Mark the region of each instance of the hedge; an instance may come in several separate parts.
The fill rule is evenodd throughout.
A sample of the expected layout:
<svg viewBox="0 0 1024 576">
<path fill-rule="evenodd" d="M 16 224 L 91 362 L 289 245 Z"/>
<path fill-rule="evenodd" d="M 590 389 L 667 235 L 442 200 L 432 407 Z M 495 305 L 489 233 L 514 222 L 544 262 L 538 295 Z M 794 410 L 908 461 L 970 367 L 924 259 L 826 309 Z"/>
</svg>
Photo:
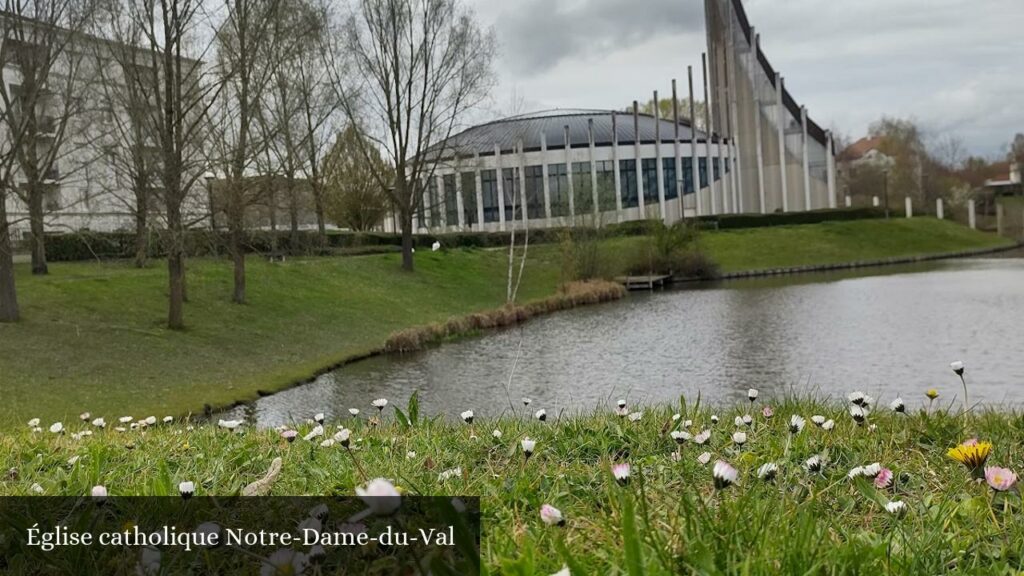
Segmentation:
<svg viewBox="0 0 1024 576">
<path fill-rule="evenodd" d="M 248 231 L 244 244 L 249 253 L 310 255 L 327 254 L 360 254 L 392 251 L 401 245 L 401 235 L 387 233 L 330 231 L 327 235 L 327 245 L 322 247 L 316 231 L 299 231 L 294 244 L 290 231 Z M 135 257 L 135 234 L 130 232 L 82 232 L 46 234 L 47 259 L 51 261 L 75 261 L 95 259 L 130 259 Z M 845 208 L 832 210 L 818 210 L 806 212 L 704 216 L 696 219 L 702 229 L 732 229 L 819 223 L 829 221 L 843 221 L 884 217 L 884 212 L 877 208 Z M 507 246 L 511 234 L 507 232 L 458 232 L 439 234 L 423 234 L 414 236 L 415 247 L 428 248 L 436 240 L 449 248 L 489 248 Z M 186 254 L 194 257 L 224 254 L 229 239 L 226 231 L 195 230 L 186 233 Z M 635 236 L 650 233 L 658 224 L 658 220 L 640 220 L 608 225 L 599 230 L 603 237 Z M 565 231 L 562 227 L 530 230 L 530 242 L 539 244 L 559 242 Z M 160 231 L 152 231 L 150 235 L 148 258 L 159 258 L 166 255 Z"/>
</svg>

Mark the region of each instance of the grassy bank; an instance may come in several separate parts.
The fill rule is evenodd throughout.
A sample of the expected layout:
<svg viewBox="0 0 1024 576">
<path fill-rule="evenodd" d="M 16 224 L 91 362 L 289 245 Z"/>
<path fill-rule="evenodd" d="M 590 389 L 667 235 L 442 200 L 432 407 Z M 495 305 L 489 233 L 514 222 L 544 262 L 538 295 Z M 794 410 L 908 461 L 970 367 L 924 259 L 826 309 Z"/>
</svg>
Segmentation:
<svg viewBox="0 0 1024 576">
<path fill-rule="evenodd" d="M 619 417 L 608 411 L 556 418 L 554 408 L 544 424 L 531 417 L 536 403 L 515 416 L 466 424 L 434 419 L 404 425 L 390 406 L 376 427 L 360 417 L 325 424 L 328 438 L 339 423 L 352 430 L 352 450 L 302 439 L 314 424 L 299 424 L 297 441 L 288 444 L 276 431 L 246 429 L 239 434 L 210 425 L 188 429 L 180 423 L 116 432 L 116 414 L 103 414 L 109 423 L 104 431 L 79 422 L 66 422 L 64 435 L 27 429 L 0 438 L 0 461 L 13 470 L 0 481 L 0 494 L 88 494 L 94 485 L 104 485 L 112 495 L 174 495 L 179 481 L 193 481 L 198 495 L 233 495 L 265 473 L 273 458 L 283 459 L 282 473 L 270 487 L 270 494 L 350 495 L 370 478 L 389 478 L 408 495 L 478 495 L 482 497 L 484 565 L 494 574 L 550 574 L 568 564 L 572 574 L 863 574 L 1014 573 L 1024 568 L 1024 513 L 1018 491 L 996 492 L 947 455 L 948 448 L 975 437 L 994 446 L 986 464 L 1022 469 L 1024 416 L 1013 413 L 976 413 L 964 421 L 958 401 L 948 412 L 940 399 L 933 409 L 904 415 L 878 405 L 859 426 L 851 417 L 846 404 L 760 398 L 757 403 L 716 411 L 686 403 L 636 410 L 640 417 Z M 719 459 L 739 471 L 735 484 L 716 491 L 712 470 Z M 546 525 L 539 512 L 545 503 L 562 511 L 564 527 Z M 707 429 L 711 435 L 701 446 L 691 439 L 678 444 L 669 433 L 682 430 L 694 436 Z M 849 470 L 874 463 L 892 473 L 849 478 Z M 612 464 L 630 464 L 629 484 L 621 485 L 612 477 Z M 758 479 L 758 468 L 769 462 L 778 466 L 775 480 Z M 536 441 L 533 456 L 525 460 L 521 443 L 526 436 Z M 795 434 L 789 426 L 793 413 L 807 420 Z M 818 427 L 811 418 L 817 415 L 834 422 L 834 428 Z M 807 470 L 808 459 L 820 457 L 821 470 Z M 736 430 L 747 434 L 742 447 L 731 439 Z M 91 428 L 93 435 L 75 440 L 72 434 Z M 733 420 L 745 414 L 753 416 L 750 426 Z M 771 405 L 775 417 L 764 416 L 763 405 Z M 885 506 L 903 501 L 903 512 Z M 706 451 L 709 463 L 697 460 Z"/>
<path fill-rule="evenodd" d="M 834 222 L 811 225 L 731 230 L 702 233 L 699 240 L 701 247 L 718 265 L 723 273 L 799 266 L 878 260 L 898 257 L 940 254 L 966 250 L 991 248 L 1013 244 L 1007 239 L 976 231 L 950 221 L 941 221 L 930 218 L 901 219 L 888 220 L 865 220 L 849 222 Z M 624 267 L 643 240 L 639 238 L 620 238 L 606 242 L 608 257 L 615 261 L 614 267 Z"/>
<path fill-rule="evenodd" d="M 386 254 L 344 258 L 294 259 L 277 265 L 251 257 L 248 269 L 249 305 L 230 304 L 231 268 L 227 261 L 201 259 L 188 262 L 189 302 L 186 306 L 187 331 L 177 333 L 164 330 L 166 273 L 161 262 L 139 271 L 123 263 L 56 263 L 47 277 L 32 277 L 26 264 L 16 268 L 24 321 L 16 325 L 0 325 L 0 423 L 20 422 L 33 415 L 56 419 L 86 411 L 136 410 L 177 415 L 202 410 L 204 404 L 223 405 L 281 388 L 342 360 L 380 348 L 390 334 L 411 327 L 445 323 L 451 318 L 500 307 L 505 301 L 507 262 L 503 250 L 457 250 L 445 253 L 418 252 L 416 274 L 400 273 L 398 254 Z M 1006 241 L 949 223 L 924 218 L 911 220 L 863 221 L 704 233 L 699 242 L 724 271 L 945 252 L 998 245 Z M 552 297 L 564 277 L 559 246 L 534 246 L 520 292 L 520 302 Z M 604 240 L 599 252 L 613 274 L 624 267 L 640 238 Z"/>
</svg>

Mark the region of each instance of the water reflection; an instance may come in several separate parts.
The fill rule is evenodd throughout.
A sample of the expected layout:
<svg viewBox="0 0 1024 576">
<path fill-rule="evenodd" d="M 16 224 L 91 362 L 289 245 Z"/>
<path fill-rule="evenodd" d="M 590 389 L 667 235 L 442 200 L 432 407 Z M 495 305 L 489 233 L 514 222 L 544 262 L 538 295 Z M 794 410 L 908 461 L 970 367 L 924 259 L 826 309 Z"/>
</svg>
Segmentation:
<svg viewBox="0 0 1024 576">
<path fill-rule="evenodd" d="M 681 393 L 715 403 L 742 401 L 749 386 L 760 388 L 766 398 L 788 392 L 838 395 L 858 387 L 882 400 L 901 394 L 910 406 L 918 402 L 926 388 L 937 387 L 947 402 L 959 392 L 959 383 L 948 370 L 949 360 L 962 359 L 968 364 L 972 398 L 993 404 L 1024 401 L 1024 361 L 1020 345 L 1024 314 L 1024 260 L 995 258 L 923 264 L 905 267 L 738 281 L 654 294 L 636 294 L 624 302 L 565 312 L 521 327 L 403 357 L 382 357 L 351 365 L 303 386 L 262 399 L 245 410 L 262 425 L 274 425 L 323 411 L 336 418 L 347 417 L 350 406 L 368 412 L 370 400 L 382 396 L 402 405 L 418 389 L 424 412 L 454 415 L 471 408 L 480 416 L 502 414 L 526 395 L 550 412 L 610 406 L 620 396 L 634 403 L 676 400 Z M 517 353 L 520 360 L 506 390 Z"/>
</svg>

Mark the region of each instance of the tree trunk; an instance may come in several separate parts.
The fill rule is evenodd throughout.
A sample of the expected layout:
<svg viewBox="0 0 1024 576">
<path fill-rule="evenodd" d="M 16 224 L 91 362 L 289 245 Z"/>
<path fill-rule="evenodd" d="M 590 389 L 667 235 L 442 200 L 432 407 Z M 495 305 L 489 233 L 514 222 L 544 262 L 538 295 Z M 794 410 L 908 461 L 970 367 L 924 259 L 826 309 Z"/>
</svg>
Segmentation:
<svg viewBox="0 0 1024 576">
<path fill-rule="evenodd" d="M 185 278 L 183 238 L 183 233 L 181 229 L 181 221 L 180 206 L 168 206 L 168 229 L 167 233 L 168 239 L 167 253 L 169 286 L 169 299 L 168 328 L 178 330 L 184 329 L 183 308 L 185 297 Z"/>
<path fill-rule="evenodd" d="M 402 270 L 409 272 L 414 271 L 413 248 L 412 219 L 412 212 L 403 210 L 401 215 L 402 225 Z"/>
<path fill-rule="evenodd" d="M 13 266 L 13 251 L 6 211 L 6 197 L 0 193 L 0 322 L 17 322 L 19 318 L 19 310 L 17 301 L 15 281 Z"/>
<path fill-rule="evenodd" d="M 321 250 L 326 249 L 327 243 L 325 220 L 325 211 L 322 192 L 317 184 L 313 183 L 312 186 L 314 200 L 314 204 L 317 221 L 319 246 Z"/>
<path fill-rule="evenodd" d="M 287 177 L 286 184 L 289 203 L 290 233 L 290 250 L 293 255 L 297 255 L 301 254 L 299 235 L 299 228 L 298 215 L 299 207 L 298 196 L 294 184 L 294 178 L 290 173 Z"/>
<path fill-rule="evenodd" d="M 43 193 L 36 186 L 29 191 L 29 213 L 31 237 L 31 251 L 32 273 L 36 275 L 48 275 L 48 268 L 46 260 L 45 241 L 45 231 L 43 205 Z"/>
<path fill-rule="evenodd" d="M 234 266 L 234 286 L 232 302 L 239 304 L 244 304 L 246 297 L 245 256 L 243 244 L 243 229 L 239 218 L 232 215 L 230 225 L 231 229 L 230 234 L 230 250 Z"/>
<path fill-rule="evenodd" d="M 147 220 L 148 216 L 145 207 L 145 202 L 140 202 L 137 209 L 136 216 L 135 259 L 134 263 L 136 268 L 141 268 L 145 267 L 148 256 L 148 231 Z"/>
</svg>

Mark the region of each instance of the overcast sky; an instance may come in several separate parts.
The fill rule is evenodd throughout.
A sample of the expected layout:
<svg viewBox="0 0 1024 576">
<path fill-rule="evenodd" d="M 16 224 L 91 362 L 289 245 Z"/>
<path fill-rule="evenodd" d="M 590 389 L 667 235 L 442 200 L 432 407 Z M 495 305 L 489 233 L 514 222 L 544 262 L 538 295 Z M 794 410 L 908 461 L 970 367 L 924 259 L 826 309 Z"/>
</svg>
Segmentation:
<svg viewBox="0 0 1024 576">
<path fill-rule="evenodd" d="M 750 23 L 761 33 L 762 47 L 775 68 L 785 75 L 788 89 L 818 123 L 853 138 L 862 136 L 871 122 L 884 115 L 916 118 L 932 138 L 952 133 L 963 138 L 970 152 L 991 156 L 1001 153 L 1015 132 L 1024 132 L 1024 0 L 745 0 Z M 502 47 L 497 69 L 501 81 L 483 116 L 496 116 L 552 108 L 622 108 L 634 100 L 648 100 L 655 89 L 668 96 L 673 76 L 685 84 L 686 65 L 693 65 L 699 76 L 701 52 L 706 49 L 702 0 L 465 0 L 477 10 L 481 22 L 494 27 Z"/>
</svg>

